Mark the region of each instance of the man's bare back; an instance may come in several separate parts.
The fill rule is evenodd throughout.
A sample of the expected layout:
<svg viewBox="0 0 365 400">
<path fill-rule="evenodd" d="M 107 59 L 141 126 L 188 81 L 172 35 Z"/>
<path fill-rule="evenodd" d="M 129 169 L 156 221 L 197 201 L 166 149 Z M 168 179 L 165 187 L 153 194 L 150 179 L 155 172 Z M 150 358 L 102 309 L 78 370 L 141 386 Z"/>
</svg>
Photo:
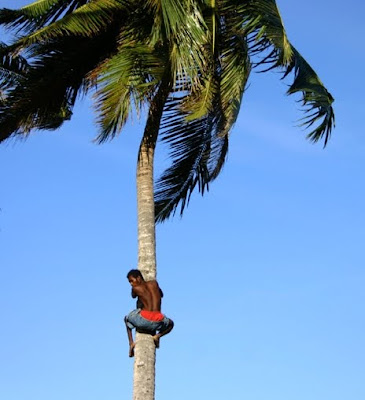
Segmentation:
<svg viewBox="0 0 365 400">
<path fill-rule="evenodd" d="M 132 286 L 132 296 L 133 298 L 137 297 L 144 310 L 153 311 L 161 311 L 161 302 L 162 292 L 156 280 L 150 281 L 143 281 L 139 282 L 134 278 L 130 276 L 129 281 Z"/>
</svg>

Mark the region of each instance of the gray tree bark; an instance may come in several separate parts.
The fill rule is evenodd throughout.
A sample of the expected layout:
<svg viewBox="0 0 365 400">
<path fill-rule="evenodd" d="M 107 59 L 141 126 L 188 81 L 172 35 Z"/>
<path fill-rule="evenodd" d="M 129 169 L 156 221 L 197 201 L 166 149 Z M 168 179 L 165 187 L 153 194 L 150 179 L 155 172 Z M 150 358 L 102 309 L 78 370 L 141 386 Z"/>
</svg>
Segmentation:
<svg viewBox="0 0 365 400">
<path fill-rule="evenodd" d="M 138 268 L 141 272 L 147 281 L 156 279 L 156 251 L 155 228 L 154 192 L 153 181 L 153 165 L 155 148 L 164 106 L 171 87 L 168 79 L 162 81 L 158 90 L 151 104 L 143 137 L 141 143 L 139 151 L 137 167 L 137 201 L 138 223 Z M 133 389 L 133 400 L 154 400 L 155 396 L 155 364 L 156 356 L 155 345 L 151 335 L 139 333 L 137 332 L 135 342 L 134 380 Z"/>
</svg>

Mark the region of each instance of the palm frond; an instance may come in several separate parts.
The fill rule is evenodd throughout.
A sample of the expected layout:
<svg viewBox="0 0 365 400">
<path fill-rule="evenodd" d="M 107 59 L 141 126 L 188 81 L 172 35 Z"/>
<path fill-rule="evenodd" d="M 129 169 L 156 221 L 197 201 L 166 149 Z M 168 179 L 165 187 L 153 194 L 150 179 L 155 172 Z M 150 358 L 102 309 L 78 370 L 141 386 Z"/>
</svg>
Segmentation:
<svg viewBox="0 0 365 400">
<path fill-rule="evenodd" d="M 279 11 L 274 0 L 249 0 L 239 7 L 239 13 L 246 14 L 245 21 L 240 29 L 248 35 L 248 41 L 250 57 L 262 55 L 261 61 L 254 63 L 254 67 L 266 65 L 266 69 L 262 72 L 277 68 L 284 69 L 284 78 L 294 71 L 294 81 L 286 93 L 290 94 L 301 92 L 302 96 L 302 102 L 306 116 L 302 120 L 301 125 L 309 128 L 318 122 L 318 125 L 306 136 L 315 143 L 324 137 L 324 146 L 327 145 L 334 123 L 334 112 L 332 106 L 334 100 L 314 71 L 289 41 L 286 35 Z"/>
<path fill-rule="evenodd" d="M 186 120 L 191 121 L 202 118 L 207 114 L 212 107 L 212 104 L 219 90 L 219 86 L 215 75 L 212 73 L 211 75 L 204 78 L 203 77 L 199 80 L 199 84 L 191 88 L 191 92 L 183 101 L 181 105 L 181 109 L 186 112 Z"/>
<path fill-rule="evenodd" d="M 4 140 L 11 136 L 21 135 L 24 136 L 34 129 L 55 129 L 59 127 L 63 121 L 70 118 L 72 108 L 75 102 L 78 90 L 82 82 L 70 81 L 70 75 L 59 64 L 55 65 L 56 56 L 50 57 L 49 56 L 37 61 L 36 65 L 32 66 L 24 77 L 19 83 L 9 90 L 6 100 L 0 110 L 0 128 L 1 136 L 0 140 Z"/>
<path fill-rule="evenodd" d="M 205 67 L 204 63 L 206 59 L 204 52 L 206 52 L 206 46 L 209 40 L 209 34 L 201 10 L 194 1 L 186 0 L 180 3 L 173 0 L 170 0 L 161 2 L 162 12 L 162 16 L 160 19 L 163 23 L 160 30 L 167 32 L 165 40 L 169 45 L 172 79 L 179 79 L 179 84 L 184 81 L 190 86 L 199 83 L 199 75 Z"/>
<path fill-rule="evenodd" d="M 111 34 L 104 34 L 91 41 L 84 38 L 66 38 L 56 42 L 36 45 L 32 47 L 33 61 L 20 82 L 8 90 L 6 99 L 0 111 L 0 130 L 1 134 L 0 141 L 4 140 L 12 136 L 27 135 L 32 129 L 55 129 L 72 116 L 72 110 L 78 95 L 89 89 L 87 76 L 102 60 L 110 56 L 115 50 L 116 37 Z"/>
<path fill-rule="evenodd" d="M 86 4 L 89 0 L 39 0 L 16 10 L 8 9 L 6 8 L 0 9 L 0 24 L 1 24 L 10 29 L 15 29 L 19 32 L 22 31 L 26 33 L 39 29 L 50 23 L 54 22 L 59 18 L 72 12 L 82 5 Z"/>
<path fill-rule="evenodd" d="M 198 25 L 204 24 L 204 20 L 197 5 L 198 1 L 184 0 L 179 1 L 171 0 L 146 0 L 145 3 L 146 7 L 151 10 L 151 14 L 156 18 L 157 16 L 156 22 L 162 24 L 156 28 L 160 30 L 163 29 L 167 39 L 169 40 L 174 37 L 177 37 L 181 32 L 181 28 L 186 26 L 190 29 L 195 29 Z"/>
<path fill-rule="evenodd" d="M 30 93 L 31 89 L 23 86 L 28 81 L 22 80 L 22 86 L 19 85 L 14 89 L 7 96 L 0 106 L 0 142 L 13 137 L 25 137 L 33 130 L 41 129 L 48 130 L 53 130 L 59 128 L 65 120 L 70 119 L 72 112 L 71 107 L 68 103 L 65 95 L 62 100 L 57 93 L 58 102 L 52 97 L 52 103 L 47 104 L 31 103 L 32 100 L 38 100 L 37 96 Z"/>
<path fill-rule="evenodd" d="M 292 51 L 290 43 L 286 34 L 280 13 L 275 0 L 263 0 L 259 1 L 254 1 L 253 8 L 249 11 L 253 13 L 254 20 L 251 20 L 248 24 L 249 29 L 254 29 L 258 26 L 261 28 L 255 33 L 251 39 L 255 41 L 256 50 L 261 51 L 266 48 L 268 43 L 269 43 L 273 46 L 274 54 L 270 54 L 262 61 L 268 63 L 270 59 L 273 55 L 278 63 L 285 64 L 289 62 L 292 56 Z"/>
<path fill-rule="evenodd" d="M 0 89 L 4 97 L 6 91 L 12 87 L 22 79 L 29 69 L 29 65 L 25 58 L 21 56 L 16 56 L 12 55 L 10 51 L 8 46 L 0 42 Z"/>
<path fill-rule="evenodd" d="M 120 18 L 122 24 L 123 18 L 123 12 L 125 13 L 127 9 L 127 2 L 123 0 L 95 0 L 95 1 L 87 3 L 79 7 L 73 12 L 66 15 L 62 18 L 19 39 L 14 45 L 19 48 L 23 48 L 31 45 L 35 43 L 40 43 L 54 39 L 69 36 L 93 37 L 107 30 L 113 22 Z"/>
<path fill-rule="evenodd" d="M 210 30 L 216 29 L 216 36 L 211 35 L 202 54 L 205 58 L 205 64 L 204 69 L 199 69 L 199 84 L 191 85 L 187 93 L 170 99 L 165 111 L 160 134 L 164 141 L 168 143 L 171 151 L 172 166 L 165 171 L 157 182 L 155 195 L 156 221 L 161 222 L 174 214 L 180 204 L 180 214 L 184 211 L 193 192 L 197 187 L 202 194 L 208 189 L 211 182 L 219 175 L 226 159 L 228 149 L 229 133 L 237 118 L 243 93 L 251 70 L 246 37 L 237 27 L 236 13 L 226 10 L 215 17 L 215 24 L 209 18 L 207 25 Z M 182 83 L 180 88 L 186 88 L 186 84 Z"/>
<path fill-rule="evenodd" d="M 280 59 L 280 63 L 286 63 L 290 61 L 292 54 L 291 47 L 284 28 L 280 13 L 275 0 L 248 0 L 244 2 L 237 0 L 232 1 L 222 1 L 221 12 L 235 21 L 231 26 L 232 30 L 247 38 L 250 50 L 250 55 L 265 54 L 264 58 L 256 62 L 255 66 L 275 62 Z"/>
<path fill-rule="evenodd" d="M 219 65 L 220 83 L 220 97 L 221 109 L 225 116 L 226 125 L 224 131 L 228 133 L 237 119 L 241 104 L 242 97 L 244 93 L 251 70 L 251 63 L 249 55 L 249 48 L 246 35 L 243 35 L 241 30 L 236 28 L 239 24 L 238 21 L 240 17 L 235 11 L 227 7 L 222 9 L 220 20 L 222 21 L 218 38 Z"/>
<path fill-rule="evenodd" d="M 293 70 L 294 74 L 294 81 L 287 91 L 288 95 L 301 92 L 302 96 L 302 103 L 304 107 L 305 116 L 302 120 L 301 126 L 308 128 L 319 121 L 319 125 L 306 136 L 314 143 L 324 138 L 324 146 L 326 146 L 331 135 L 335 122 L 334 111 L 332 105 L 334 100 L 332 96 L 327 90 L 315 72 L 307 62 L 292 45 L 293 56 L 291 62 L 286 68 L 283 78 L 287 77 Z"/>
<path fill-rule="evenodd" d="M 165 142 L 169 144 L 171 151 L 172 166 L 165 171 L 156 183 L 155 196 L 155 208 L 156 222 L 162 222 L 175 213 L 180 203 L 180 213 L 181 215 L 189 202 L 190 197 L 196 186 L 202 194 L 209 189 L 209 185 L 218 175 L 225 161 L 228 149 L 228 135 L 221 136 L 219 128 L 222 124 L 221 119 L 222 114 L 213 109 L 201 119 L 187 120 L 185 112 L 181 110 L 180 104 L 182 99 L 177 97 L 169 99 L 164 114 L 160 134 Z"/>
<path fill-rule="evenodd" d="M 132 106 L 138 113 L 143 104 L 150 100 L 163 74 L 165 66 L 164 60 L 158 57 L 150 47 L 143 44 L 139 44 L 135 43 L 133 46 L 126 44 L 118 48 L 118 53 L 111 58 L 100 65 L 91 73 L 98 76 L 97 81 L 98 90 L 95 96 L 96 102 L 96 108 L 98 116 L 98 124 L 100 127 L 100 133 L 96 140 L 99 142 L 103 142 L 114 137 L 122 128 L 127 120 L 131 110 Z"/>
<path fill-rule="evenodd" d="M 162 15 L 167 36 L 169 36 L 174 33 L 178 33 L 180 27 L 185 25 L 185 22 L 187 13 L 185 7 L 188 6 L 187 1 L 164 0 L 160 2 Z"/>
</svg>

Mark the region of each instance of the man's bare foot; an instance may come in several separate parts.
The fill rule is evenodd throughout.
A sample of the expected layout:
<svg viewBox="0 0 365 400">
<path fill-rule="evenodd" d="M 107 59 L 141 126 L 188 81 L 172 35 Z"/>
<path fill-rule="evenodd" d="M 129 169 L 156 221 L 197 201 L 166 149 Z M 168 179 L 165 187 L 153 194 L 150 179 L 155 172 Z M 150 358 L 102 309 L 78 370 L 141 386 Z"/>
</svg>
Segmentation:
<svg viewBox="0 0 365 400">
<path fill-rule="evenodd" d="M 156 348 L 159 348 L 160 342 L 160 337 L 158 335 L 154 335 L 153 338 Z"/>
<path fill-rule="evenodd" d="M 129 351 L 129 357 L 133 357 L 134 355 L 134 351 L 135 343 L 131 343 L 133 344 L 130 344 Z"/>
</svg>

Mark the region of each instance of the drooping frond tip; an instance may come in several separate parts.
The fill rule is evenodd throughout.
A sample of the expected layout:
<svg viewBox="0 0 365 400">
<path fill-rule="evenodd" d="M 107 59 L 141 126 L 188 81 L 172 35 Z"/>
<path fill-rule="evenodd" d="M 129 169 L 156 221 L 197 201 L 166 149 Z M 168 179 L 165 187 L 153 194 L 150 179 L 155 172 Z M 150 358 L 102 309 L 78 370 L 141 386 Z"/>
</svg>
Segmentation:
<svg viewBox="0 0 365 400">
<path fill-rule="evenodd" d="M 288 89 L 287 94 L 301 93 L 305 117 L 300 120 L 300 126 L 310 128 L 318 124 L 306 137 L 314 143 L 324 138 L 324 147 L 328 143 L 334 124 L 334 112 L 332 106 L 334 100 L 314 71 L 301 55 L 291 44 L 286 34 L 279 10 L 275 0 L 250 0 L 240 5 L 237 12 L 242 14 L 243 26 L 241 27 L 247 34 L 250 58 L 260 57 L 259 61 L 252 62 L 252 67 L 265 67 L 260 72 L 284 68 L 284 78 L 294 71 L 294 82 Z"/>
<path fill-rule="evenodd" d="M 301 120 L 299 125 L 308 128 L 312 127 L 315 123 L 320 123 L 306 137 L 313 142 L 317 142 L 324 138 L 324 148 L 330 138 L 332 129 L 335 125 L 335 120 L 334 111 L 332 105 L 334 99 L 324 86 L 315 72 L 297 50 L 292 45 L 293 54 L 292 58 L 284 73 L 283 79 L 293 71 L 294 73 L 294 80 L 287 92 L 288 95 L 302 92 L 302 97 L 301 101 L 306 115 Z"/>
</svg>

